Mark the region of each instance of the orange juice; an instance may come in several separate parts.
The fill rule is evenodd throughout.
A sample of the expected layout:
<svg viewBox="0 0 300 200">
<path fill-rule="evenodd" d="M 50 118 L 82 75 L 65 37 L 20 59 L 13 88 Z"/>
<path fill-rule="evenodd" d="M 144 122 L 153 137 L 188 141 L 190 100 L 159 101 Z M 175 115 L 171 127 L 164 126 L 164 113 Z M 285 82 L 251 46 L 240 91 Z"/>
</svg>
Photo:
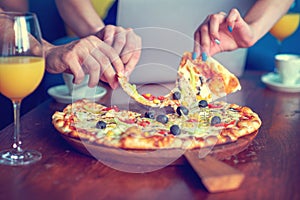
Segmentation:
<svg viewBox="0 0 300 200">
<path fill-rule="evenodd" d="M 292 34 L 297 30 L 299 23 L 300 19 L 300 15 L 297 13 L 290 13 L 285 15 L 271 28 L 270 33 L 279 40 L 281 41 Z"/>
<path fill-rule="evenodd" d="M 45 67 L 45 63 L 44 58 L 35 57 L 17 56 L 11 57 L 0 57 L 0 92 L 4 95 L 12 100 L 21 100 L 28 95 L 34 91 L 40 83 L 44 74 Z"/>
</svg>

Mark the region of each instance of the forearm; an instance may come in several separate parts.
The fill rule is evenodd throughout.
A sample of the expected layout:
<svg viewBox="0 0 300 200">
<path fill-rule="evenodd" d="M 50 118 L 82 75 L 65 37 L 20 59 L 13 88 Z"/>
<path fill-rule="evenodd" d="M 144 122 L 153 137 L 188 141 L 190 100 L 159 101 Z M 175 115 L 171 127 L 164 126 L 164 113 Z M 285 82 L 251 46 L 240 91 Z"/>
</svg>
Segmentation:
<svg viewBox="0 0 300 200">
<path fill-rule="evenodd" d="M 94 34 L 104 27 L 104 23 L 94 9 L 92 4 L 89 0 L 85 0 L 83 4 L 83 0 L 56 0 L 56 4 L 60 13 L 61 16 L 65 22 L 72 30 L 76 35 L 80 37 L 84 37 L 88 35 Z"/>
<path fill-rule="evenodd" d="M 249 24 L 253 31 L 255 29 L 254 42 L 258 40 L 268 32 L 272 27 L 288 10 L 293 2 L 293 0 L 257 0 L 256 2 L 246 15 L 244 19 Z"/>
<path fill-rule="evenodd" d="M 1 10 L 8 11 L 17 11 L 24 12 L 28 11 L 28 4 L 27 0 L 0 0 L 0 12 Z"/>
</svg>

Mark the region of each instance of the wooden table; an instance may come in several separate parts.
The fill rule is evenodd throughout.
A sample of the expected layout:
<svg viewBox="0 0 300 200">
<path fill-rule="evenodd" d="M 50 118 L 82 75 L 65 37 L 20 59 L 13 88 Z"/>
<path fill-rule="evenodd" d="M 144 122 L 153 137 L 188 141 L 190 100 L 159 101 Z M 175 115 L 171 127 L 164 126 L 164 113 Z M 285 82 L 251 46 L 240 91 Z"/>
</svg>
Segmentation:
<svg viewBox="0 0 300 200">
<path fill-rule="evenodd" d="M 247 175 L 240 188 L 234 191 L 212 194 L 205 189 L 200 180 L 189 164 L 171 165 L 157 171 L 145 173 L 128 173 L 112 169 L 92 158 L 78 152 L 64 140 L 51 125 L 51 116 L 56 109 L 60 110 L 65 106 L 52 100 L 46 101 L 21 118 L 23 145 L 39 151 L 43 154 L 42 160 L 32 165 L 17 167 L 13 167 L 0 165 L 0 199 L 207 199 L 300 199 L 300 192 L 299 188 L 300 176 L 300 93 L 284 93 L 273 91 L 266 88 L 260 81 L 261 72 L 253 72 L 247 71 L 241 79 L 242 90 L 230 96 L 229 101 L 248 106 L 258 113 L 262 119 L 263 124 L 257 136 L 246 150 L 223 161 Z M 9 148 L 12 142 L 13 126 L 11 125 L 0 131 L 0 149 Z"/>
</svg>

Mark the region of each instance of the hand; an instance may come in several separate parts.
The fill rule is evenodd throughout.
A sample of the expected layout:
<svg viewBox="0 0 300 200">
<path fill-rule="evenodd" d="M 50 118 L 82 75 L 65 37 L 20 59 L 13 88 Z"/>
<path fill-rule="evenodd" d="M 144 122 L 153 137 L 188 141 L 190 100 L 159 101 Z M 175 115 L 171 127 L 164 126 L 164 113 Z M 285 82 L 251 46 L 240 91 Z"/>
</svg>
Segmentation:
<svg viewBox="0 0 300 200">
<path fill-rule="evenodd" d="M 116 75 L 117 73 L 124 74 L 124 66 L 118 52 L 113 48 L 95 36 L 88 36 L 88 37 L 60 46 L 52 46 L 48 47 L 45 51 L 46 61 L 46 69 L 51 73 L 56 73 L 69 72 L 74 75 L 74 83 L 77 84 L 81 82 L 84 78 L 85 74 L 89 74 L 90 76 L 88 86 L 93 87 L 97 85 L 100 79 L 103 81 L 108 82 L 110 86 L 114 89 L 118 87 L 118 83 Z"/>
<path fill-rule="evenodd" d="M 227 16 L 225 12 L 220 12 L 216 14 L 209 15 L 203 23 L 197 29 L 194 34 L 194 51 L 198 55 L 202 54 L 202 57 L 211 56 L 219 52 L 226 51 L 234 50 L 238 48 L 244 48 L 252 46 L 254 43 L 254 33 L 250 26 L 244 20 L 237 9 L 232 9 Z"/>
<path fill-rule="evenodd" d="M 141 53 L 141 38 L 137 35 L 134 33 L 132 29 L 125 29 L 121 27 L 109 25 L 106 26 L 96 33 L 97 38 L 98 37 L 107 44 L 115 49 L 116 52 L 120 57 L 125 67 L 125 74 L 128 75 L 132 72 L 138 61 L 140 57 Z"/>
</svg>

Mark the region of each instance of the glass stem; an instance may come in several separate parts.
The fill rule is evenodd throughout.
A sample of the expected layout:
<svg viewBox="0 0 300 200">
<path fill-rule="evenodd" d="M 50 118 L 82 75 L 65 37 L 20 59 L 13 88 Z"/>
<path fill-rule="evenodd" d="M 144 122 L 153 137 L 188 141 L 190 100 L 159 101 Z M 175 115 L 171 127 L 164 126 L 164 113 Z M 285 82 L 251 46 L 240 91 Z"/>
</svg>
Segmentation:
<svg viewBox="0 0 300 200">
<path fill-rule="evenodd" d="M 281 40 L 277 40 L 278 46 L 277 50 L 277 54 L 280 54 L 282 50 L 282 41 Z"/>
<path fill-rule="evenodd" d="M 13 101 L 14 118 L 14 140 L 13 147 L 16 151 L 17 152 L 22 152 L 20 136 L 20 112 L 21 100 L 15 100 L 17 101 Z"/>
</svg>

